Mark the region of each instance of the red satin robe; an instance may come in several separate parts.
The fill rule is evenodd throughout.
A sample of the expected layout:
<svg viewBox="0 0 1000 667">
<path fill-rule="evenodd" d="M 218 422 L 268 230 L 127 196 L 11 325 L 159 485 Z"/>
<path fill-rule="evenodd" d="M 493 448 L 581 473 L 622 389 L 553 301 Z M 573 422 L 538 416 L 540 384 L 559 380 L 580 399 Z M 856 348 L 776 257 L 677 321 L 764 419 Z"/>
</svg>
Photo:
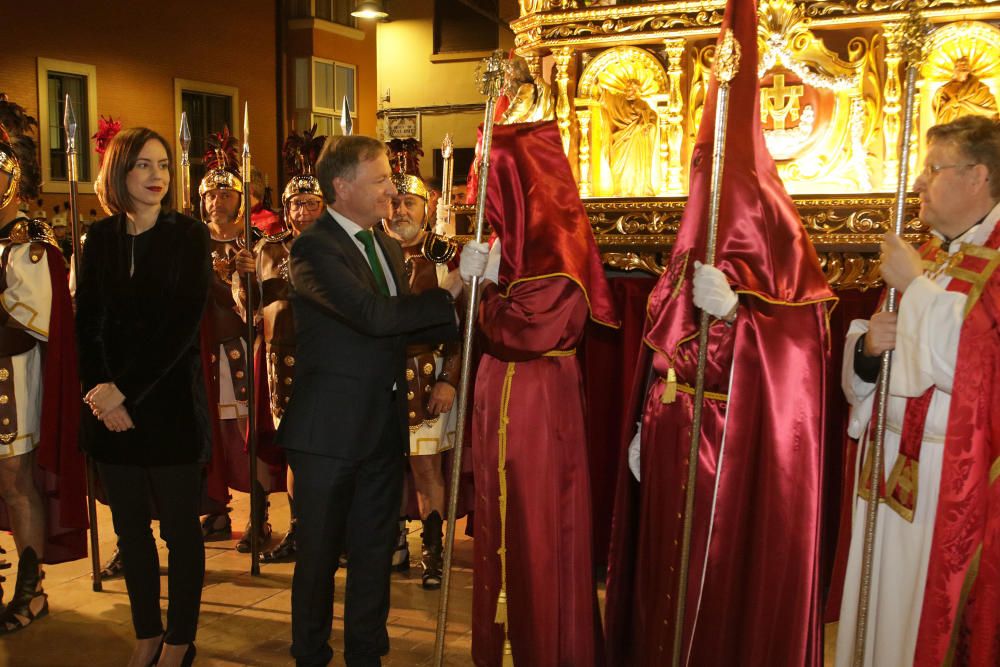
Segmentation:
<svg viewBox="0 0 1000 667">
<path fill-rule="evenodd" d="M 570 353 L 580 341 L 589 315 L 584 294 L 575 282 L 561 278 L 546 278 L 517 283 L 505 299 L 494 284 L 485 288 L 479 314 L 479 327 L 484 339 L 484 354 L 479 364 L 473 420 L 473 460 L 476 490 L 472 654 L 478 667 L 500 666 L 502 660 L 503 626 L 494 622 L 501 577 L 501 527 L 498 461 L 499 431 L 503 414 L 507 417 L 506 488 L 506 587 L 509 634 L 515 664 L 536 667 L 590 667 L 602 661 L 599 617 L 593 574 L 590 486 L 584 424 L 584 401 L 580 368 L 576 355 L 542 356 L 553 351 Z M 509 392 L 503 389 L 509 378 Z"/>
<path fill-rule="evenodd" d="M 699 667 L 745 665 L 797 667 L 822 664 L 822 636 L 819 623 L 819 490 L 824 396 L 825 314 L 823 305 L 786 306 L 752 298 L 745 300 L 732 327 L 716 321 L 710 331 L 705 406 L 703 410 L 691 548 L 682 664 Z M 660 667 L 671 662 L 693 396 L 680 389 L 672 403 L 662 403 L 669 363 L 661 353 L 653 354 L 653 376 L 643 408 L 640 485 L 623 464 L 617 498 L 606 613 L 611 664 L 639 667 Z M 681 344 L 673 364 L 678 384 L 691 387 L 697 374 L 697 338 Z"/>
</svg>

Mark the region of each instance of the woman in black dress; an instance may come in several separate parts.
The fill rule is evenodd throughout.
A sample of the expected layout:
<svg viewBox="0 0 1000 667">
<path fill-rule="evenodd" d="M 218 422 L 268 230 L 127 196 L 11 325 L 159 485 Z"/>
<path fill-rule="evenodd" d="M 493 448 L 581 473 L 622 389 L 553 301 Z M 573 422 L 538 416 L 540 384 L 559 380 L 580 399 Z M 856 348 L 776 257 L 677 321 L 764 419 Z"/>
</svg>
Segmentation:
<svg viewBox="0 0 1000 667">
<path fill-rule="evenodd" d="M 102 203 L 111 216 L 93 224 L 84 245 L 76 298 L 81 377 L 88 407 L 81 424 L 83 447 L 96 460 L 109 501 L 123 563 L 137 642 L 129 666 L 190 664 L 194 657 L 194 645 L 204 574 L 204 549 L 199 520 L 203 468 L 209 453 L 209 426 L 199 346 L 199 322 L 205 304 L 211 269 L 207 230 L 202 223 L 172 210 L 171 153 L 168 142 L 150 129 L 134 128 L 119 133 L 109 146 L 97 185 Z M 169 550 L 167 624 L 164 632 L 159 603 L 159 568 L 156 547 L 150 527 L 153 502 L 157 508 L 161 534 Z"/>
</svg>

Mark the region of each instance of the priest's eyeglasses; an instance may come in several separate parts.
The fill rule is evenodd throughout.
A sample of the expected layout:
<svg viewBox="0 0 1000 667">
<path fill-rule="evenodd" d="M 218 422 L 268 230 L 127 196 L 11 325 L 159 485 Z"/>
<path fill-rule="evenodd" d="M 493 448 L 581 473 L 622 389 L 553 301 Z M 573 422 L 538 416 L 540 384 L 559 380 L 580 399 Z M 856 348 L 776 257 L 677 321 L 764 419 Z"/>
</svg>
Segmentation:
<svg viewBox="0 0 1000 667">
<path fill-rule="evenodd" d="M 942 171 L 947 169 L 960 168 L 967 168 L 973 166 L 979 163 L 960 163 L 956 164 L 926 164 L 922 172 L 922 176 L 926 179 L 932 178 Z"/>
<path fill-rule="evenodd" d="M 294 210 L 303 209 L 310 212 L 318 211 L 322 206 L 322 201 L 315 199 L 308 199 L 304 201 L 293 200 L 289 202 L 289 209 Z"/>
</svg>

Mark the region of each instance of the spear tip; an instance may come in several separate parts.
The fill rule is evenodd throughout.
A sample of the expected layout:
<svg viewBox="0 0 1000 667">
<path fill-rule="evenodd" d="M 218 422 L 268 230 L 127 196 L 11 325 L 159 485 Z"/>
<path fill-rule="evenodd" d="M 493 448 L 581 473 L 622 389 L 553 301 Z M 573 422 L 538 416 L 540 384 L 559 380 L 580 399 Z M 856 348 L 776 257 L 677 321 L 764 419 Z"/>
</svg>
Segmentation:
<svg viewBox="0 0 1000 667">
<path fill-rule="evenodd" d="M 345 95 L 342 102 L 341 119 L 340 123 L 343 135 L 348 136 L 352 135 L 353 123 L 350 107 L 347 96 Z"/>
<path fill-rule="evenodd" d="M 64 112 L 64 128 L 68 136 L 75 139 L 77 130 L 77 123 L 75 115 L 73 111 L 72 102 L 70 95 L 66 93 L 65 97 Z"/>
<path fill-rule="evenodd" d="M 192 139 L 186 112 L 182 110 L 181 119 L 181 124 L 179 140 L 185 153 L 189 148 Z"/>
<path fill-rule="evenodd" d="M 249 102 L 245 101 L 244 111 L 243 132 L 243 140 L 244 151 L 248 150 L 249 146 L 249 124 L 248 107 L 248 103 Z"/>
</svg>

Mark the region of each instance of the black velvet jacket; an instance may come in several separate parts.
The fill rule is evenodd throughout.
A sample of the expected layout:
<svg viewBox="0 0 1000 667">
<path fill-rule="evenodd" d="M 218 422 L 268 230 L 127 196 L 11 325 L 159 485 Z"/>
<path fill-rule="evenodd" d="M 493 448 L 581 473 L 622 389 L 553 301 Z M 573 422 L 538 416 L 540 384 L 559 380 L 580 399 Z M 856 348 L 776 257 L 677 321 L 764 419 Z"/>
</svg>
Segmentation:
<svg viewBox="0 0 1000 667">
<path fill-rule="evenodd" d="M 82 410 L 81 435 L 83 448 L 101 463 L 139 465 L 173 465 L 207 461 L 210 450 L 210 427 L 199 343 L 199 326 L 206 300 L 211 271 L 208 229 L 203 223 L 175 212 L 161 213 L 155 225 L 142 235 L 150 234 L 148 252 L 136 259 L 133 276 L 129 276 L 132 247 L 124 214 L 97 221 L 89 231 L 82 253 L 76 295 L 76 319 L 83 394 L 99 383 L 113 381 L 126 398 L 125 406 L 136 428 L 120 433 L 111 432 L 86 409 Z"/>
</svg>

